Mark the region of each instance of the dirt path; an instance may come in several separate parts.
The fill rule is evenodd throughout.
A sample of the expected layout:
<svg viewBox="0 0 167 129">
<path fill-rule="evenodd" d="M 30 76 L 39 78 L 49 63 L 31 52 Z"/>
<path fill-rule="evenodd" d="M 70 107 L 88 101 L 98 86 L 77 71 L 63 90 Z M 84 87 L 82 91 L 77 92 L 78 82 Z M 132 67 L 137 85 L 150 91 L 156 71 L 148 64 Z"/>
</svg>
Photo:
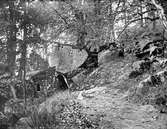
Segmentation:
<svg viewBox="0 0 167 129">
<path fill-rule="evenodd" d="M 145 106 L 132 104 L 125 99 L 128 93 L 120 93 L 118 89 L 110 89 L 103 87 L 105 88 L 100 88 L 102 89 L 96 92 L 95 90 L 91 95 L 91 91 L 90 93 L 83 93 L 83 99 L 79 101 L 84 105 L 85 109 L 84 112 L 90 115 L 96 114 L 100 114 L 101 118 L 103 122 L 101 123 L 103 128 L 104 129 L 166 129 L 165 126 L 165 122 L 166 116 L 160 116 L 157 111 L 153 106 L 149 105 L 143 105 Z M 95 95 L 95 96 L 91 98 L 86 97 L 86 94 L 88 97 L 88 94 L 92 96 Z"/>
<path fill-rule="evenodd" d="M 84 112 L 88 114 L 93 116 L 93 114 L 100 114 L 101 119 L 102 121 L 101 125 L 101 129 L 165 129 L 167 128 L 166 123 L 167 125 L 167 115 L 159 115 L 158 111 L 151 105 L 139 105 L 130 103 L 126 98 L 127 98 L 128 94 L 128 90 L 121 90 L 121 87 L 126 88 L 128 84 L 131 85 L 135 85 L 131 82 L 128 82 L 127 75 L 129 69 L 130 69 L 128 64 L 125 65 L 125 63 L 120 62 L 114 64 L 114 63 L 106 65 L 105 66 L 104 68 L 99 71 L 101 80 L 95 80 L 95 82 L 96 86 L 100 86 L 93 89 L 85 91 L 82 93 L 82 97 L 77 99 L 83 104 L 85 108 Z M 103 83 L 101 83 L 97 81 L 101 81 Z M 107 82 L 106 84 L 104 83 Z M 123 85 L 125 86 L 120 86 Z"/>
</svg>

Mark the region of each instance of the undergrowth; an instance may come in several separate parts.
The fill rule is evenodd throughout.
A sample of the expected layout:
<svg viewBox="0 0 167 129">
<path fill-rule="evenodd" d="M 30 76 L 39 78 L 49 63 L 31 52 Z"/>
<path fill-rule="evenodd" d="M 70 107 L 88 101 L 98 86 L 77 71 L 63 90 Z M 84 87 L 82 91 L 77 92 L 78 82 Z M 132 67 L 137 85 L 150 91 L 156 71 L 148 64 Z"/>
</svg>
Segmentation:
<svg viewBox="0 0 167 129">
<path fill-rule="evenodd" d="M 23 126 L 18 126 L 18 129 L 24 128 L 25 129 L 62 129 L 94 129 L 98 128 L 99 124 L 98 125 L 99 121 L 95 119 L 95 120 L 90 119 L 88 115 L 82 112 L 83 107 L 82 106 L 80 103 L 74 100 L 71 99 L 70 100 L 68 95 L 62 94 L 62 96 L 59 95 L 62 93 L 59 93 L 50 104 L 46 103 L 49 108 L 49 111 L 46 106 L 45 108 L 44 106 L 42 110 L 38 109 L 40 108 L 36 106 L 35 105 L 32 109 L 28 114 L 29 114 L 26 120 L 26 124 L 22 125 Z M 63 98 L 64 95 L 64 100 Z"/>
<path fill-rule="evenodd" d="M 155 75 L 154 76 L 150 76 L 150 80 L 145 81 L 143 87 L 136 87 L 136 86 L 130 89 L 130 93 L 128 97 L 128 100 L 134 103 L 136 103 L 144 105 L 150 104 L 154 106 L 156 108 L 161 111 L 162 108 L 167 108 L 166 106 L 167 102 L 167 97 L 164 96 L 167 96 L 167 80 L 166 80 L 162 82 L 161 78 L 159 76 Z"/>
</svg>

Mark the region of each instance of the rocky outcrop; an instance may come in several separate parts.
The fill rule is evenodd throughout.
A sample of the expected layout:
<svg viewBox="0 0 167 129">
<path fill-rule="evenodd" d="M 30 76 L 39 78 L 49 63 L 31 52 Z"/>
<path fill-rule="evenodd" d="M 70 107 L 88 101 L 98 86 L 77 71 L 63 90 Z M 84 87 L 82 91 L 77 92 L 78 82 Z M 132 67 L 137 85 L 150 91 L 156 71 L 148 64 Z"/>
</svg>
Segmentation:
<svg viewBox="0 0 167 129">
<path fill-rule="evenodd" d="M 49 55 L 48 62 L 49 62 L 49 66 L 51 67 L 56 66 L 56 71 L 63 72 L 61 73 L 66 73 L 75 69 L 82 65 L 87 58 L 88 56 L 87 52 L 85 50 L 73 49 L 73 48 L 68 46 L 60 47 L 55 46 L 55 48 L 53 50 Z"/>
</svg>

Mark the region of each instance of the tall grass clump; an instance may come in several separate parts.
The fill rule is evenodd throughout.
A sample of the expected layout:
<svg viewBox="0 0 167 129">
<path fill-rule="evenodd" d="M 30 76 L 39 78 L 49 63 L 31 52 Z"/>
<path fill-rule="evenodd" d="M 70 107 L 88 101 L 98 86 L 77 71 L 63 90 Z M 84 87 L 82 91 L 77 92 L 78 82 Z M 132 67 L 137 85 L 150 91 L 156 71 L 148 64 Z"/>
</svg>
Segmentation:
<svg viewBox="0 0 167 129">
<path fill-rule="evenodd" d="M 27 120 L 27 124 L 30 129 L 62 129 L 60 128 L 67 129 L 95 129 L 98 127 L 98 123 L 95 121 L 90 119 L 87 114 L 83 113 L 83 106 L 78 102 L 69 94 L 66 92 L 62 92 L 56 94 L 49 99 L 44 104 L 40 104 L 42 105 L 42 109 L 39 105 L 39 108 L 35 108 L 31 111 L 29 119 Z"/>
</svg>

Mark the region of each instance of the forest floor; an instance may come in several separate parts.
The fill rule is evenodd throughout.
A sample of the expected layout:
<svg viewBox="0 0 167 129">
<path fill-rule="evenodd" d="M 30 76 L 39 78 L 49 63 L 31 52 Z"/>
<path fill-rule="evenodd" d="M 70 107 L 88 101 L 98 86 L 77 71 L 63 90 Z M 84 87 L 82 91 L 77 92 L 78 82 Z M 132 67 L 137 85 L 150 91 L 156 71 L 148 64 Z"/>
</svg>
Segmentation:
<svg viewBox="0 0 167 129">
<path fill-rule="evenodd" d="M 153 107 L 155 106 L 149 105 L 144 105 L 133 103 L 128 100 L 132 99 L 128 97 L 131 86 L 132 87 L 139 84 L 140 83 L 133 79 L 129 80 L 128 75 L 130 73 L 131 69 L 131 62 L 126 59 L 117 59 L 101 66 L 87 77 L 85 80 L 88 83 L 85 85 L 90 85 L 90 87 L 95 87 L 88 90 L 86 90 L 79 92 L 74 92 L 75 96 L 77 96 L 77 100 L 83 104 L 84 108 L 84 112 L 93 118 L 93 117 L 98 115 L 99 118 L 101 122 L 100 125 L 100 129 L 166 129 L 167 127 L 167 115 L 165 114 L 160 114 L 156 108 Z M 53 100 L 54 96 L 52 96 L 49 100 Z"/>
</svg>

